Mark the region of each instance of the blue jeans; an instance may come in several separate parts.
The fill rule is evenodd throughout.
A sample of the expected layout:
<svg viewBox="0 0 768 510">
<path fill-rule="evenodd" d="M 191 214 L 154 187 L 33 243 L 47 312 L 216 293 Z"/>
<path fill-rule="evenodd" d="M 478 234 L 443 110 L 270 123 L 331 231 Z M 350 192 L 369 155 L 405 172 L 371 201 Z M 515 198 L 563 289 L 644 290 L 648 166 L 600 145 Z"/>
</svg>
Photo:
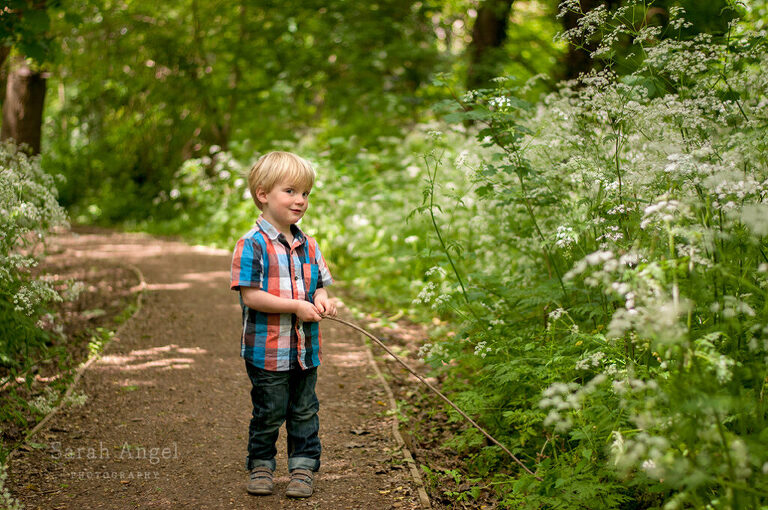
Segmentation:
<svg viewBox="0 0 768 510">
<path fill-rule="evenodd" d="M 277 452 L 276 445 L 280 427 L 286 420 L 288 461 L 289 470 L 300 468 L 317 471 L 320 466 L 321 443 L 318 436 L 319 420 L 317 413 L 320 405 L 315 392 L 317 377 L 317 367 L 306 370 L 296 369 L 285 371 L 269 371 L 261 369 L 246 361 L 246 369 L 252 384 L 251 395 L 253 410 L 249 428 L 248 453 L 246 467 L 249 471 L 258 466 L 264 466 L 274 470 L 276 466 L 275 457 Z"/>
</svg>

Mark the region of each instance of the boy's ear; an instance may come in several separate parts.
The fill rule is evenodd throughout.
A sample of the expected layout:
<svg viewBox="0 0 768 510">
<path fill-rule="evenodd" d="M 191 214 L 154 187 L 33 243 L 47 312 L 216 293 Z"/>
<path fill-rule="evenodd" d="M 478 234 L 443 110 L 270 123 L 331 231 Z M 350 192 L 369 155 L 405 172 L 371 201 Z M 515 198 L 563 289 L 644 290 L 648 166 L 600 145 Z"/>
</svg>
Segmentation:
<svg viewBox="0 0 768 510">
<path fill-rule="evenodd" d="M 256 194 L 256 198 L 261 204 L 265 204 L 267 201 L 267 192 L 262 189 L 264 188 L 258 188 Z"/>
</svg>

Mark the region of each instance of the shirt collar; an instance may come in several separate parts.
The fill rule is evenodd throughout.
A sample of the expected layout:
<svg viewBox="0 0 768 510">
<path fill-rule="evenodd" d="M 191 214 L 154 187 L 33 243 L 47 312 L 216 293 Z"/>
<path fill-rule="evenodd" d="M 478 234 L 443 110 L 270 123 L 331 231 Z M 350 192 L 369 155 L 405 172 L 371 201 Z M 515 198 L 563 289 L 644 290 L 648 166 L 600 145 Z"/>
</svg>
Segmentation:
<svg viewBox="0 0 768 510">
<path fill-rule="evenodd" d="M 257 223 L 258 227 L 273 241 L 277 240 L 281 234 L 278 229 L 266 220 L 263 216 L 259 216 Z M 298 226 L 294 224 L 290 226 L 294 237 L 294 242 L 298 241 L 300 244 L 304 242 L 305 238 L 304 234 Z"/>
</svg>

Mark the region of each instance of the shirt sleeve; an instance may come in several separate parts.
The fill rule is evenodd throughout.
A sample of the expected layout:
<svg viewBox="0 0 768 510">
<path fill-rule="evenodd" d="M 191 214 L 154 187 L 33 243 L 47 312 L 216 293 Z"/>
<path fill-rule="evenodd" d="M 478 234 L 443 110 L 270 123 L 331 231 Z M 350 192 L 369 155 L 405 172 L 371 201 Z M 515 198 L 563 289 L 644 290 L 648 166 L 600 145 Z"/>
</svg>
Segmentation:
<svg viewBox="0 0 768 510">
<path fill-rule="evenodd" d="M 237 243 L 233 255 L 231 269 L 231 282 L 230 286 L 231 290 L 238 290 L 242 287 L 250 287 L 258 289 L 262 287 L 261 282 L 263 273 L 262 250 L 260 245 L 250 238 L 241 238 Z"/>
<path fill-rule="evenodd" d="M 328 267 L 326 263 L 316 242 L 315 243 L 315 262 L 318 266 L 318 279 L 317 288 L 322 288 L 330 285 L 333 283 L 333 279 Z"/>
</svg>

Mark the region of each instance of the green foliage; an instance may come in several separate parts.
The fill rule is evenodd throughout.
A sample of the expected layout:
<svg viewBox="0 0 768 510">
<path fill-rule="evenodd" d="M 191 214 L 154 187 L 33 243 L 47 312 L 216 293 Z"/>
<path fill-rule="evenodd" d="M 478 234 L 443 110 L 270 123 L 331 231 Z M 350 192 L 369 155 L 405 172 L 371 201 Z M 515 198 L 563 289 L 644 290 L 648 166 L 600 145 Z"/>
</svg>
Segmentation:
<svg viewBox="0 0 768 510">
<path fill-rule="evenodd" d="M 66 225 L 66 215 L 56 199 L 55 179 L 42 171 L 39 157 L 29 157 L 9 141 L 0 144 L 0 232 L 0 377 L 5 388 L 0 409 L 0 422 L 11 423 L 24 427 L 28 425 L 28 410 L 44 414 L 51 404 L 51 392 L 29 402 L 15 390 L 15 379 L 20 378 L 29 387 L 34 379 L 30 368 L 41 359 L 56 356 L 57 352 L 49 350 L 50 334 L 41 328 L 42 322 L 51 320 L 46 311 L 51 302 L 62 300 L 49 279 L 34 275 L 32 271 L 44 249 L 45 240 L 54 228 Z M 2 488 L 4 473 L 0 465 L 0 497 L 11 509 L 13 502 Z M 0 446 L 0 463 L 4 462 L 7 451 Z"/>
<path fill-rule="evenodd" d="M 61 93 L 48 95 L 46 134 L 46 168 L 62 172 L 68 179 L 61 191 L 62 201 L 79 221 L 110 223 L 123 219 L 140 220 L 157 216 L 151 201 L 163 191 L 168 191 L 176 169 L 189 159 L 201 160 L 223 150 L 240 160 L 249 160 L 257 152 L 312 133 L 346 153 L 354 153 L 365 143 L 399 133 L 401 124 L 415 118 L 429 92 L 429 74 L 440 61 L 426 6 L 389 0 L 372 4 L 345 1 L 260 3 L 240 1 L 225 5 L 192 0 L 172 4 L 78 0 L 67 11 L 82 13 L 82 22 L 74 28 L 63 14 L 56 18 L 54 28 L 63 42 L 56 73 Z M 215 178 L 212 168 L 204 165 L 208 178 Z"/>
<path fill-rule="evenodd" d="M 231 153 L 219 151 L 203 158 L 187 160 L 174 175 L 168 190 L 161 191 L 155 199 L 156 210 L 158 215 L 169 220 L 146 225 L 155 232 L 169 234 L 181 234 L 190 239 L 205 239 L 208 243 L 229 247 L 232 241 L 248 230 L 254 221 L 256 208 L 247 191 L 247 167 L 232 157 Z"/>
<path fill-rule="evenodd" d="M 40 66 L 51 60 L 57 50 L 50 32 L 51 24 L 51 15 L 58 12 L 61 5 L 61 0 L 48 0 L 42 3 L 34 0 L 4 0 L 3 10 L 0 14 L 0 46 L 13 47 L 20 55 L 33 60 Z M 67 16 L 70 21 L 76 21 L 77 15 L 71 14 Z"/>
<path fill-rule="evenodd" d="M 475 195 L 483 203 L 483 225 L 461 267 L 471 299 L 463 308 L 463 327 L 457 338 L 430 345 L 426 359 L 448 363 L 463 405 L 512 445 L 544 481 L 540 483 L 525 474 L 498 486 L 505 505 L 515 508 L 687 508 L 756 508 L 768 502 L 767 458 L 759 440 L 768 423 L 763 395 L 768 361 L 768 323 L 765 200 L 768 183 L 764 105 L 768 84 L 761 72 L 768 60 L 765 39 L 732 23 L 728 37 L 718 40 L 704 34 L 688 39 L 642 39 L 644 56 L 636 72 L 622 77 L 606 69 L 565 86 L 533 110 L 516 98 L 517 90 L 509 80 L 498 80 L 498 88 L 471 92 L 449 107 L 448 121 L 478 123 L 477 139 L 493 153 L 474 169 Z M 443 286 L 440 293 L 429 292 L 430 301 L 463 302 L 464 290 Z M 437 153 L 432 164 L 450 166 L 443 153 Z M 663 85 L 653 94 L 648 78 Z M 610 18 L 591 21 L 610 24 Z"/>
<path fill-rule="evenodd" d="M 11 143 L 0 144 L 0 233 L 0 346 L 0 364 L 5 374 L 9 370 L 13 373 L 25 365 L 28 353 L 45 342 L 45 335 L 37 326 L 37 322 L 44 310 L 47 303 L 60 298 L 49 281 L 33 277 L 29 271 L 36 263 L 35 255 L 51 230 L 66 223 L 65 213 L 56 200 L 56 190 L 54 178 L 41 171 L 39 158 L 30 158 Z"/>
</svg>

